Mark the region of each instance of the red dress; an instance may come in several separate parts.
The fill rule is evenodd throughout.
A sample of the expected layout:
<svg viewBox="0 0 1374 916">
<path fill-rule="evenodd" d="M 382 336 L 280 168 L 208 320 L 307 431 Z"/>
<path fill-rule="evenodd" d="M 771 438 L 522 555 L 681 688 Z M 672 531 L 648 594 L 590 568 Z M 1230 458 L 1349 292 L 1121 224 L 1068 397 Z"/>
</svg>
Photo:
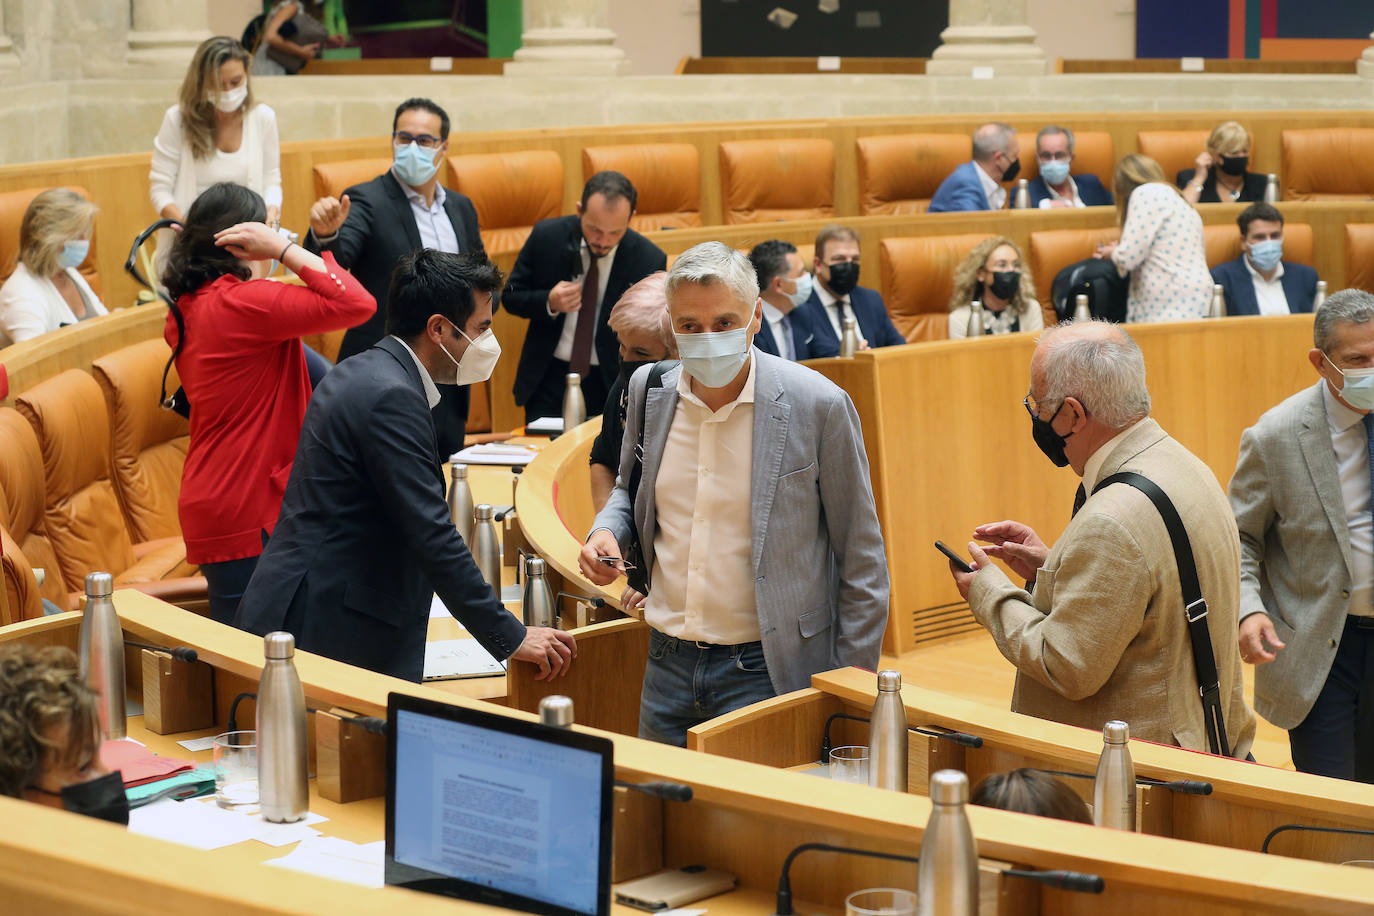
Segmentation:
<svg viewBox="0 0 1374 916">
<path fill-rule="evenodd" d="M 262 280 L 243 281 L 227 274 L 178 300 L 186 328 L 185 342 L 176 360 L 177 371 L 191 406 L 190 439 L 179 498 L 179 515 L 189 563 L 221 562 L 258 556 L 262 550 L 261 530 L 274 530 L 311 390 L 300 337 L 357 326 L 375 313 L 376 300 L 326 252 L 324 272 L 305 269 L 300 274 L 305 286 Z M 163 336 L 174 346 L 178 329 L 169 311 Z"/>
</svg>

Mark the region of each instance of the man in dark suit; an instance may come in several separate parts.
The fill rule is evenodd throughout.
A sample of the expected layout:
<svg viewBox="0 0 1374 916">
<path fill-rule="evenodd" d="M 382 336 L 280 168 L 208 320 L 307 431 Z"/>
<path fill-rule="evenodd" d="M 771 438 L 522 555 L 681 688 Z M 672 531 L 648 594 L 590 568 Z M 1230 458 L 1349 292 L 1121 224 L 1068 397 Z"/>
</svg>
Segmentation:
<svg viewBox="0 0 1374 916">
<path fill-rule="evenodd" d="M 1074 133 L 1068 128 L 1052 125 L 1041 129 L 1035 138 L 1039 175 L 1028 183 L 1031 206 L 1037 208 L 1070 208 L 1113 205 L 1113 197 L 1096 176 L 1087 173 L 1076 177 L 1070 175 L 1074 156 Z"/>
<path fill-rule="evenodd" d="M 433 593 L 492 656 L 538 664 L 541 678 L 564 672 L 575 654 L 574 638 L 558 630 L 525 626 L 502 606 L 481 575 L 450 518 L 431 411 L 439 396 L 435 382 L 472 384 L 488 377 L 501 351 L 491 332 L 491 301 L 500 286 L 500 272 L 482 255 L 457 255 L 422 249 L 402 257 L 395 271 L 387 303 L 387 338 L 332 370 L 315 391 L 306 414 L 278 522 L 241 602 L 234 625 L 259 634 L 283 629 L 294 634 L 298 648 L 414 682 L 421 680 L 431 598 Z"/>
<path fill-rule="evenodd" d="M 1016 131 L 1008 125 L 995 122 L 980 126 L 974 133 L 972 140 L 972 159 L 956 168 L 940 185 L 927 208 L 929 212 L 946 212 L 1000 210 L 1006 205 L 1007 192 L 1002 183 L 1014 181 L 1020 173 L 1019 148 Z"/>
<path fill-rule="evenodd" d="M 447 151 L 450 121 L 445 111 L 429 99 L 413 98 L 398 105 L 393 121 L 393 168 L 370 181 L 347 189 L 340 199 L 325 196 L 313 204 L 305 247 L 311 252 L 332 251 L 340 265 L 350 270 L 379 303 L 384 302 L 394 266 L 403 255 L 422 247 L 452 253 L 467 252 L 485 255 L 475 209 L 468 197 L 438 185 L 438 167 Z M 440 452 L 443 457 L 462 448 L 469 403 L 468 389 L 441 384 L 441 402 L 434 414 Z M 338 357 L 341 361 L 373 346 L 383 335 L 384 313 L 381 307 L 371 319 L 346 332 Z"/>
<path fill-rule="evenodd" d="M 1221 264 L 1211 270 L 1214 283 L 1222 285 L 1227 315 L 1271 315 L 1312 312 L 1318 277 L 1314 269 L 1302 264 L 1282 261 L 1284 216 L 1274 205 L 1262 202 L 1249 205 L 1237 218 L 1242 240 L 1242 256 Z"/>
<path fill-rule="evenodd" d="M 811 326 L 815 337 L 810 346 L 812 358 L 833 357 L 839 355 L 843 329 L 843 317 L 855 317 L 860 338 L 859 349 L 899 345 L 907 342 L 893 325 L 880 294 L 875 290 L 859 287 L 860 249 L 857 232 L 847 226 L 832 224 L 823 228 L 816 238 L 813 265 L 815 283 L 811 296 L 797 310 Z"/>
<path fill-rule="evenodd" d="M 618 372 L 618 342 L 607 321 L 611 308 L 629 287 L 650 274 L 667 268 L 664 252 L 628 226 L 638 199 L 632 183 L 619 172 L 607 171 L 594 174 L 585 185 L 575 215 L 543 220 L 534 226 L 513 267 L 502 300 L 508 311 L 529 321 L 514 387 L 515 403 L 524 406 L 527 420 L 560 415 L 567 373 L 578 372 L 589 417 L 601 413 L 609 389 Z"/>
<path fill-rule="evenodd" d="M 757 244 L 749 254 L 759 285 L 764 318 L 754 340 L 754 346 L 767 353 L 794 361 L 800 361 L 814 358 L 815 330 L 807 311 L 799 308 L 811 297 L 814 281 L 807 271 L 796 246 L 787 241 L 775 239 Z"/>
</svg>

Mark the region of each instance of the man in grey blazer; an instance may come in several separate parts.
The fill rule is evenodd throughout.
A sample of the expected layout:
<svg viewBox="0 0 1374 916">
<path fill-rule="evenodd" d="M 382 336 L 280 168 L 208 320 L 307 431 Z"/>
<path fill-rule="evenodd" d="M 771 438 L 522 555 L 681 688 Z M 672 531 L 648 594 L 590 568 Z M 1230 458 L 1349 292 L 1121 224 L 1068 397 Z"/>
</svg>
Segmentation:
<svg viewBox="0 0 1374 916">
<path fill-rule="evenodd" d="M 888 573 L 857 413 L 846 393 L 810 369 L 752 348 L 763 315 L 755 272 L 746 257 L 720 242 L 706 242 L 679 256 L 668 275 L 666 294 L 682 364 L 663 373 L 660 385 L 649 388 L 652 367 L 643 367 L 631 378 L 619 476 L 606 507 L 599 513 L 579 559 L 582 572 L 595 583 L 608 584 L 623 572 L 621 556 L 638 531 L 650 583 L 643 614 L 652 631 L 641 702 L 640 736 L 685 746 L 688 727 L 781 693 L 808 687 L 811 674 L 849 665 L 876 668 L 888 610 Z M 633 505 L 629 489 L 642 427 L 642 477 Z"/>
<path fill-rule="evenodd" d="M 1239 644 L 1242 658 L 1255 665 L 1255 710 L 1289 733 L 1294 766 L 1301 771 L 1374 783 L 1374 518 L 1371 514 L 1370 456 L 1374 439 L 1374 296 L 1360 290 L 1345 290 L 1331 296 L 1316 314 L 1310 359 L 1322 380 L 1270 409 L 1242 436 L 1237 467 L 1228 492 L 1239 530 L 1242 552 Z"/>
</svg>

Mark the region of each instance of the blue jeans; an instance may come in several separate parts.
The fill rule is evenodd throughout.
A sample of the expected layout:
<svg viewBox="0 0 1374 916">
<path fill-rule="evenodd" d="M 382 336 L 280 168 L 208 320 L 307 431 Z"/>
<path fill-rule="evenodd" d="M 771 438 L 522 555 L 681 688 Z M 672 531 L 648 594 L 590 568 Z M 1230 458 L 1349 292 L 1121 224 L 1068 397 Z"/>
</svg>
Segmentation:
<svg viewBox="0 0 1374 916">
<path fill-rule="evenodd" d="M 639 737 L 685 747 L 688 728 L 702 722 L 776 695 L 767 670 L 761 643 L 755 642 L 731 646 L 708 646 L 678 639 L 652 629 L 641 698 Z"/>
<path fill-rule="evenodd" d="M 1347 617 L 1346 624 L 1326 681 L 1307 717 L 1289 733 L 1293 762 L 1298 771 L 1374 784 L 1374 625 L 1357 617 Z"/>
</svg>

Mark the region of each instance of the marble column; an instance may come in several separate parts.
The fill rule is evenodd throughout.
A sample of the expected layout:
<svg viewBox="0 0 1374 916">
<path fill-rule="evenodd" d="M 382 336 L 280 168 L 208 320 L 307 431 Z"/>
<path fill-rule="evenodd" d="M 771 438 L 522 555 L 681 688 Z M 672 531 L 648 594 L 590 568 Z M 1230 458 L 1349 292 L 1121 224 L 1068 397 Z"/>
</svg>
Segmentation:
<svg viewBox="0 0 1374 916">
<path fill-rule="evenodd" d="M 10 71 L 18 68 L 19 61 L 11 40 L 5 30 L 4 13 L 4 1 L 0 0 L 0 71 Z"/>
<path fill-rule="evenodd" d="M 609 27 L 609 0 L 523 0 L 522 46 L 514 52 L 514 60 L 505 65 L 504 74 L 522 76 L 596 76 L 621 75 L 628 72 L 629 64 L 623 51 L 615 46 L 615 34 Z"/>
<path fill-rule="evenodd" d="M 208 24 L 208 5 L 201 0 L 131 0 L 131 23 L 128 38 L 130 64 L 167 71 L 168 75 L 181 75 L 192 58 L 195 48 L 210 35 Z"/>
<path fill-rule="evenodd" d="M 1361 57 L 1357 62 L 1357 72 L 1359 76 L 1369 79 L 1374 79 L 1374 44 L 1366 48 Z M 1371 33 L 1371 39 L 1374 39 L 1374 33 Z"/>
<path fill-rule="evenodd" d="M 1048 71 L 1048 61 L 1043 50 L 1035 43 L 1036 33 L 1028 24 L 1026 0 L 949 0 L 949 26 L 941 34 L 942 44 L 934 51 L 926 69 L 927 75 L 946 76 L 973 76 L 974 68 L 991 67 L 995 76 L 1045 75 Z"/>
</svg>

